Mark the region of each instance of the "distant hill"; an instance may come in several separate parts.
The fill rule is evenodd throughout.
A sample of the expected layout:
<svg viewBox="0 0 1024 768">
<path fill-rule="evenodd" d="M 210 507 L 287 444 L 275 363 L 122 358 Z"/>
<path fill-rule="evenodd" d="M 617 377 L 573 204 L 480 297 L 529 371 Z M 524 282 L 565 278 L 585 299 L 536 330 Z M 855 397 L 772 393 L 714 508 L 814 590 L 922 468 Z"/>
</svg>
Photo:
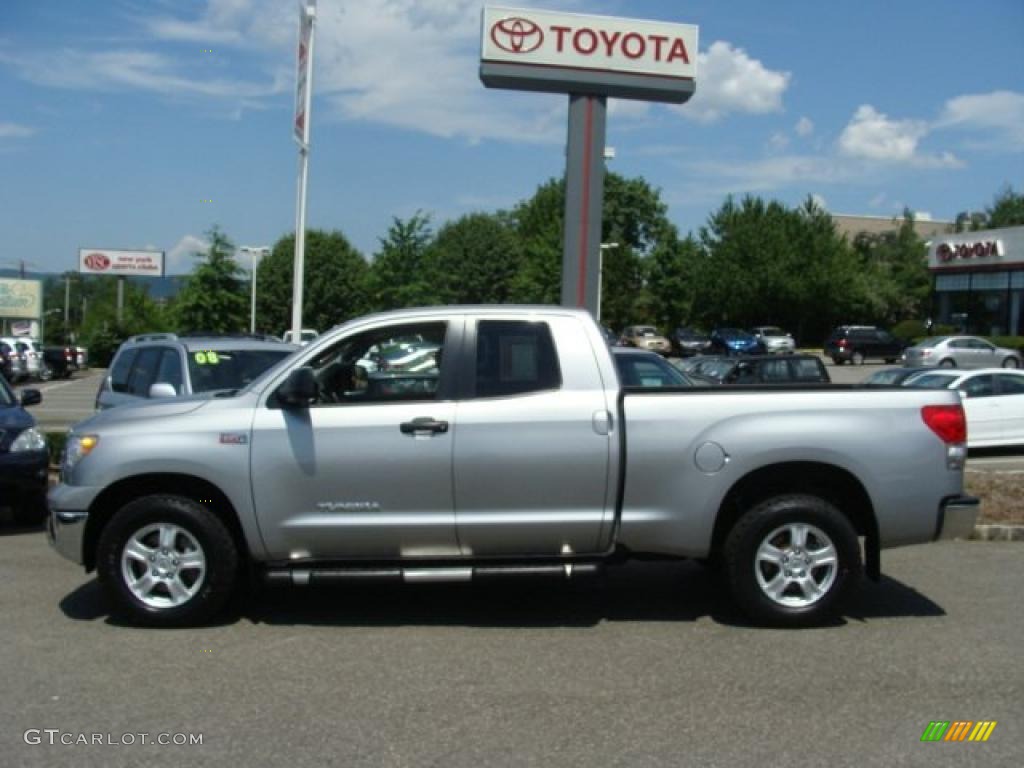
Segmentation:
<svg viewBox="0 0 1024 768">
<path fill-rule="evenodd" d="M 187 279 L 187 275 L 172 275 L 164 277 L 127 277 L 129 282 L 148 287 L 149 296 L 155 300 L 164 300 L 174 297 L 183 287 Z M 62 273 L 37 272 L 26 270 L 24 279 L 48 281 L 58 281 L 62 279 Z M 20 270 L 12 268 L 0 268 L 0 278 L 20 278 Z"/>
</svg>

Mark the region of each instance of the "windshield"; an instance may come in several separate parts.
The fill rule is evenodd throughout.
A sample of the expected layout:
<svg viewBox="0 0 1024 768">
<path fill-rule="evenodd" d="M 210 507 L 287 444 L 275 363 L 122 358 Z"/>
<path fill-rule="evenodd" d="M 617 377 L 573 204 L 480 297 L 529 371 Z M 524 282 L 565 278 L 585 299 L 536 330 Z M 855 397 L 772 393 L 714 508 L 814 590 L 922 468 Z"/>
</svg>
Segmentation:
<svg viewBox="0 0 1024 768">
<path fill-rule="evenodd" d="M 761 335 L 766 336 L 784 336 L 787 334 L 781 328 L 772 326 L 759 328 Z"/>
<path fill-rule="evenodd" d="M 926 373 L 914 376 L 905 381 L 904 385 L 909 387 L 920 388 L 939 389 L 946 388 L 956 379 L 956 375 L 950 375 L 939 373 Z"/>
<path fill-rule="evenodd" d="M 614 356 L 621 380 L 624 386 L 659 387 L 682 386 L 690 386 L 690 381 L 680 372 L 660 358 L 654 355 L 616 354 Z"/>
<path fill-rule="evenodd" d="M 17 401 L 2 375 L 0 375 L 0 406 L 8 406 L 15 405 Z"/>
<path fill-rule="evenodd" d="M 739 329 L 733 328 L 723 328 L 718 332 L 721 337 L 727 340 L 745 340 L 750 338 L 750 335 Z"/>
<path fill-rule="evenodd" d="M 649 337 L 658 335 L 658 331 L 654 327 L 648 326 L 645 326 L 636 328 L 636 333 L 638 336 Z"/>
<path fill-rule="evenodd" d="M 293 352 L 291 348 L 285 347 L 279 350 L 272 349 L 233 350 L 229 349 L 213 350 L 200 350 L 194 349 L 189 351 L 188 364 L 193 393 L 207 392 L 218 390 L 236 390 L 245 387 L 271 367 Z"/>
</svg>

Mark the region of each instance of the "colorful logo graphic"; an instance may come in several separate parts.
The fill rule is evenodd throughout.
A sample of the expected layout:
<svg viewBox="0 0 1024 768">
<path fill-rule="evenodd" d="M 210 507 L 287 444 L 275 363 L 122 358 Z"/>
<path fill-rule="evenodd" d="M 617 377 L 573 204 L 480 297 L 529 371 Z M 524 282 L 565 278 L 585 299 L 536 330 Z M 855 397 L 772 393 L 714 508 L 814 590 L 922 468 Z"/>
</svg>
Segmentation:
<svg viewBox="0 0 1024 768">
<path fill-rule="evenodd" d="M 925 742 L 951 741 L 958 742 L 968 741 L 979 742 L 988 741 L 998 721 L 931 721 L 923 732 L 920 741 Z"/>
</svg>

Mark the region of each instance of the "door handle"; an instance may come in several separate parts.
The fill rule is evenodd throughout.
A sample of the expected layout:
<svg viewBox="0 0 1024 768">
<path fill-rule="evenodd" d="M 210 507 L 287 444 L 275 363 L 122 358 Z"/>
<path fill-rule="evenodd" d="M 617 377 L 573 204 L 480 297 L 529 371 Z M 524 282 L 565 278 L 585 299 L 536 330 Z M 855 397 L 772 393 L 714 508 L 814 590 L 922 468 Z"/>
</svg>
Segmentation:
<svg viewBox="0 0 1024 768">
<path fill-rule="evenodd" d="M 430 417 L 421 417 L 400 424 L 400 431 L 404 434 L 414 434 L 422 432 L 447 433 L 449 425 L 447 421 L 440 420 L 436 420 Z"/>
</svg>

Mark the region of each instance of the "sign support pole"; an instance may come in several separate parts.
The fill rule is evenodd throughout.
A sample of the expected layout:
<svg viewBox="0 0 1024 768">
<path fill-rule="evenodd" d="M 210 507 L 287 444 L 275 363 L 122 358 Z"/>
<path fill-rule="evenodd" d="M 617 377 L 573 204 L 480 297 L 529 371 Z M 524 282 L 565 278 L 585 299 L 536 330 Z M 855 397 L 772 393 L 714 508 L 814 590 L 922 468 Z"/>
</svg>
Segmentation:
<svg viewBox="0 0 1024 768">
<path fill-rule="evenodd" d="M 601 242 L 606 122 L 606 96 L 570 94 L 569 101 L 564 240 L 561 302 L 562 306 L 584 308 L 598 318 L 600 299 Z"/>
</svg>

